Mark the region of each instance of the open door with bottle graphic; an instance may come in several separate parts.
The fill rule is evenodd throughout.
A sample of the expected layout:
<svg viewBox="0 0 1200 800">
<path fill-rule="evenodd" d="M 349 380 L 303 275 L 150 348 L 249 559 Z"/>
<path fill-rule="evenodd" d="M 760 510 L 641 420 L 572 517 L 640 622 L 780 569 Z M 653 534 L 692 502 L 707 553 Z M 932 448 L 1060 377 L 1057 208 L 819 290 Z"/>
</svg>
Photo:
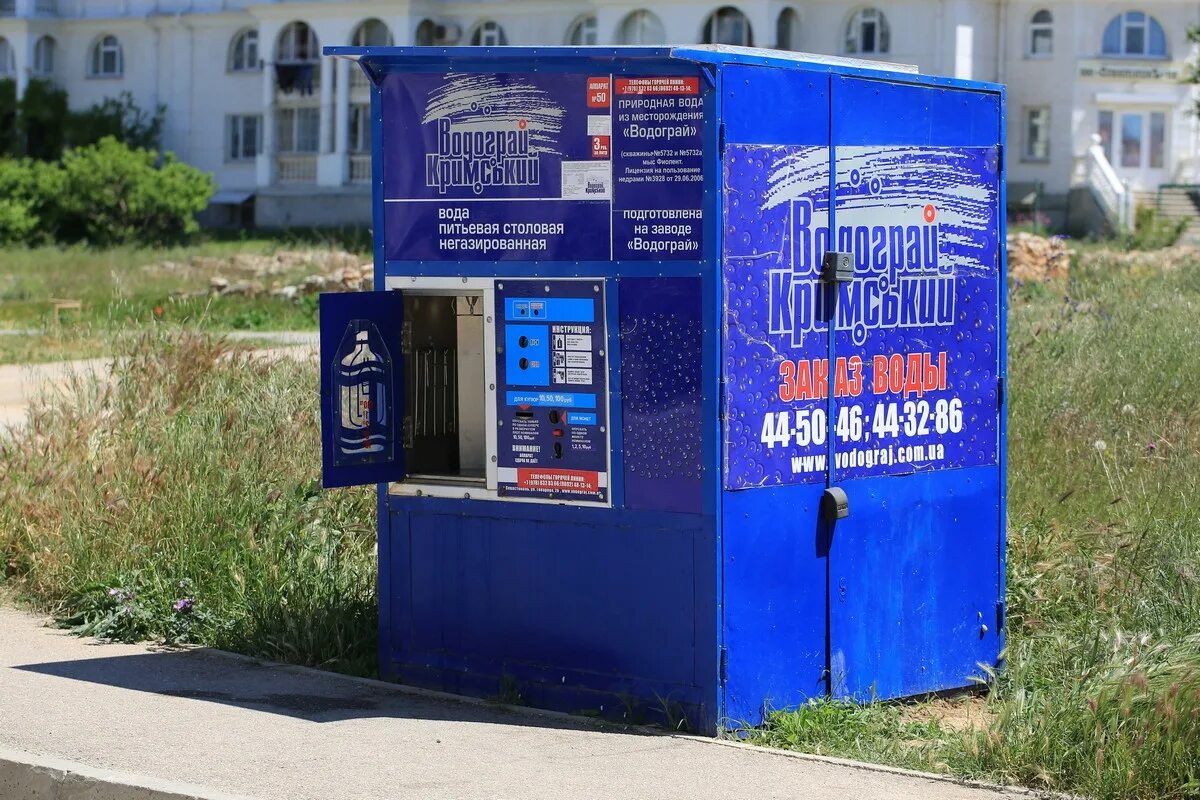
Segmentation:
<svg viewBox="0 0 1200 800">
<path fill-rule="evenodd" d="M 323 458 L 322 482 L 326 488 L 394 481 L 403 478 L 405 453 L 402 441 L 403 400 L 398 391 L 402 370 L 400 341 L 403 321 L 403 296 L 399 291 L 322 294 L 320 300 L 321 423 Z"/>
</svg>

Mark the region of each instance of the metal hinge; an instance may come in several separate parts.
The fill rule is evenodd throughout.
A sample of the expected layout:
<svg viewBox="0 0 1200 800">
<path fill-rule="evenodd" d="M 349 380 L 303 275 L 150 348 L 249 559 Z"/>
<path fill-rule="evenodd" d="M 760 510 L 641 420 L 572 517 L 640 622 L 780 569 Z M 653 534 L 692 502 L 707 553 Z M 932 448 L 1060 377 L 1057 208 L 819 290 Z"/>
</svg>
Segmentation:
<svg viewBox="0 0 1200 800">
<path fill-rule="evenodd" d="M 997 408 L 1003 408 L 1005 403 L 1006 383 L 1006 376 L 1001 375 L 997 377 Z"/>
<path fill-rule="evenodd" d="M 726 146 L 726 128 L 725 123 L 721 123 L 718 128 L 718 152 L 723 156 Z"/>
<path fill-rule="evenodd" d="M 728 672 L 728 652 L 727 647 L 721 645 L 719 652 L 719 680 L 721 684 L 725 684 L 727 682 Z"/>
<path fill-rule="evenodd" d="M 1005 600 L 998 600 L 996 603 L 996 616 L 997 632 L 1003 632 L 1006 621 L 1006 604 Z"/>
</svg>

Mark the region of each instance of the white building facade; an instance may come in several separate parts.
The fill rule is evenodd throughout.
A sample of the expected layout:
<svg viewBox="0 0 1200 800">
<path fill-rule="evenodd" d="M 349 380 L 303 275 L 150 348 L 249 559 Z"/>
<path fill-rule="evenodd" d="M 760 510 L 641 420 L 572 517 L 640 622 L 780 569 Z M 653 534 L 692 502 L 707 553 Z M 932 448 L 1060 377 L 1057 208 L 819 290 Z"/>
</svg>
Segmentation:
<svg viewBox="0 0 1200 800">
<path fill-rule="evenodd" d="M 1071 190 L 1151 195 L 1162 185 L 1200 183 L 1195 87 L 1180 82 L 1192 53 L 1186 29 L 1200 23 L 1200 2 L 1053 0 L 802 0 L 739 0 L 734 6 L 685 0 L 558 0 L 290 0 L 0 0 L 0 79 L 12 78 L 19 95 L 33 78 L 49 78 L 68 91 L 72 109 L 128 90 L 141 107 L 168 106 L 163 146 L 191 164 L 213 173 L 221 189 L 217 201 L 234 204 L 253 196 L 258 222 L 267 225 L 363 224 L 369 222 L 369 91 L 355 65 L 319 56 L 321 46 L 338 44 L 496 45 L 726 43 L 862 57 L 917 65 L 921 72 L 1002 82 L 1009 86 L 1007 165 L 1014 194 L 1040 185 L 1043 209 L 1061 216 Z"/>
</svg>

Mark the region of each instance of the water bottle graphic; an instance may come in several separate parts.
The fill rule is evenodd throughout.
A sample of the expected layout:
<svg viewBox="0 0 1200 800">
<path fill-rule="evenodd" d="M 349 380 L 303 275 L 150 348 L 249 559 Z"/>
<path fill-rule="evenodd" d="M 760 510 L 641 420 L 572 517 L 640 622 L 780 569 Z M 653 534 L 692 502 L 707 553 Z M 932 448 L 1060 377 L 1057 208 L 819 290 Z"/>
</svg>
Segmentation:
<svg viewBox="0 0 1200 800">
<path fill-rule="evenodd" d="M 335 450 L 333 462 L 337 465 L 372 464 L 391 461 L 393 457 L 394 431 L 392 408 L 392 360 L 382 337 L 373 323 L 362 319 L 350 321 L 339 345 L 333 365 L 333 384 L 336 400 L 334 411 Z"/>
</svg>

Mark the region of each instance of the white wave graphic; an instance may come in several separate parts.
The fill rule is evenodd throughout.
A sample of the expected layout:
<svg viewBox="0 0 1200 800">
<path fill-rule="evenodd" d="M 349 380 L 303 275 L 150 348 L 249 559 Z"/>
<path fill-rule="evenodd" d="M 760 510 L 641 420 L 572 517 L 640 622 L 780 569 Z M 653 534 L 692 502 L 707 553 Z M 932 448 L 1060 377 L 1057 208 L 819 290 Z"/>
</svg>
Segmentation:
<svg viewBox="0 0 1200 800">
<path fill-rule="evenodd" d="M 461 130 L 494 130 L 500 127 L 510 128 L 523 120 L 527 123 L 531 153 L 559 155 L 558 138 L 566 111 L 551 99 L 547 92 L 535 86 L 508 78 L 482 74 L 449 75 L 444 84 L 430 93 L 422 123 L 427 124 L 447 117 Z"/>
</svg>

